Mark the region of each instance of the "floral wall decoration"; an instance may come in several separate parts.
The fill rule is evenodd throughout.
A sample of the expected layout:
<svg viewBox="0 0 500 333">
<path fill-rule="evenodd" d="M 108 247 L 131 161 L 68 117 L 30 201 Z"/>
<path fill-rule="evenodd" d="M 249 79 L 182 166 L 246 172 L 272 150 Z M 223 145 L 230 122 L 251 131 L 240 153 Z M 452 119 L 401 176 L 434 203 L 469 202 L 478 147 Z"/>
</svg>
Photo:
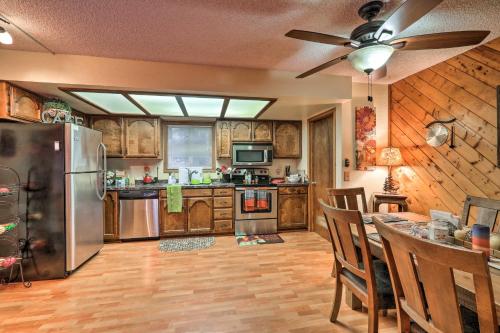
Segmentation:
<svg viewBox="0 0 500 333">
<path fill-rule="evenodd" d="M 370 106 L 355 107 L 355 128 L 356 142 L 355 146 L 356 166 L 356 170 L 364 170 L 362 171 L 372 170 L 376 163 L 376 115 L 375 108 Z"/>
</svg>

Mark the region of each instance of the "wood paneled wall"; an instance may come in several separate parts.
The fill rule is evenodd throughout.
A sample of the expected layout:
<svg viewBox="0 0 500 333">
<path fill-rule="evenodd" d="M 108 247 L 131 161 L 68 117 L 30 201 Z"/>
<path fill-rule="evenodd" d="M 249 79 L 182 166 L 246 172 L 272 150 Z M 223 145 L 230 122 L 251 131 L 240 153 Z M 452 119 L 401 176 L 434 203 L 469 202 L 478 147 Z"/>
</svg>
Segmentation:
<svg viewBox="0 0 500 333">
<path fill-rule="evenodd" d="M 411 211 L 428 214 L 429 209 L 441 209 L 461 215 L 464 200 L 467 194 L 500 200 L 500 168 L 496 168 L 497 156 L 497 111 L 496 88 L 500 83 L 500 37 L 490 42 L 396 82 L 390 86 L 390 137 L 392 146 L 400 147 L 406 166 L 394 169 L 393 174 L 400 183 L 402 192 L 408 195 L 409 206 Z M 425 144 L 425 125 L 436 119 L 448 119 L 456 116 L 456 148 L 452 149 L 447 145 L 435 148 Z"/>
</svg>

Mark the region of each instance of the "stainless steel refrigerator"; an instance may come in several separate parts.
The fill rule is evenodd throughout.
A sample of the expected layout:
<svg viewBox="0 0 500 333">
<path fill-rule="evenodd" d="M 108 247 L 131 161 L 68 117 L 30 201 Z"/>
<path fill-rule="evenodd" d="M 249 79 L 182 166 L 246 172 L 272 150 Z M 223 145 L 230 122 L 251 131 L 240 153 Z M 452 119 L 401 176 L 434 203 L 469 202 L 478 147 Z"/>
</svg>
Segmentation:
<svg viewBox="0 0 500 333">
<path fill-rule="evenodd" d="M 0 123 L 0 165 L 10 166 L 19 173 L 21 180 L 21 190 L 19 212 L 24 221 L 21 225 L 19 238 L 22 251 L 25 277 L 34 280 L 59 278 L 67 276 L 99 251 L 103 245 L 104 218 L 102 201 L 106 193 L 105 181 L 106 167 L 106 154 L 101 132 L 72 124 L 36 124 Z"/>
</svg>

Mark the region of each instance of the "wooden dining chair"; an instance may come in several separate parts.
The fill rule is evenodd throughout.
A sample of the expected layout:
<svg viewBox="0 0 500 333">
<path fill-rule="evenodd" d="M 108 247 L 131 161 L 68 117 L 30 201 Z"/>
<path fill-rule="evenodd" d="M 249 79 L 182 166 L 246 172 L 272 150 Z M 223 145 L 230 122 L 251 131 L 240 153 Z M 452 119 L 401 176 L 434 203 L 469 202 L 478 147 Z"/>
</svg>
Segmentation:
<svg viewBox="0 0 500 333">
<path fill-rule="evenodd" d="M 491 232 L 498 232 L 500 227 L 499 222 L 498 224 L 497 219 L 500 209 L 500 201 L 498 200 L 472 196 L 468 195 L 465 201 L 461 221 L 461 226 L 467 226 L 469 222 L 469 219 L 472 207 L 477 207 L 478 211 L 476 219 L 476 223 L 489 226 Z"/>
<path fill-rule="evenodd" d="M 448 246 L 413 237 L 375 219 L 374 223 L 380 235 L 388 266 L 396 300 L 398 319 L 398 327 L 400 332 L 432 332 L 436 333 L 467 332 L 498 333 L 498 326 L 491 279 L 486 256 L 483 252 Z M 472 311 L 459 305 L 456 292 L 453 270 L 471 273 L 475 288 L 477 315 Z"/>
<path fill-rule="evenodd" d="M 336 322 L 341 303 L 343 284 L 347 288 L 367 306 L 369 319 L 368 332 L 373 333 L 378 331 L 378 310 L 395 308 L 395 303 L 387 267 L 381 260 L 373 260 L 360 211 L 356 210 L 347 210 L 333 207 L 320 200 L 320 204 L 323 210 L 332 242 L 336 274 L 335 291 L 331 315 L 331 322 Z M 358 236 L 359 244 L 354 243 L 351 227 L 353 227 Z"/>
<path fill-rule="evenodd" d="M 343 209 L 356 210 L 361 210 L 363 214 L 368 212 L 367 203 L 364 188 L 359 186 L 358 188 L 327 188 L 327 194 L 329 201 L 330 205 L 339 208 Z M 359 209 L 358 198 L 361 200 L 362 205 L 362 209 Z"/>
</svg>

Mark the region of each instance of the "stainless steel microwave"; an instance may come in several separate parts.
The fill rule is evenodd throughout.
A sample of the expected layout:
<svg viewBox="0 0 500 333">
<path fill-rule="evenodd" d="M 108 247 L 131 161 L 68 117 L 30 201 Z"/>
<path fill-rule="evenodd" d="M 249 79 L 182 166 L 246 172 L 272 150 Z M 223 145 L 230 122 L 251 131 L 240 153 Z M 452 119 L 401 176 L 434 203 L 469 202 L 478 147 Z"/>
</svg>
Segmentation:
<svg viewBox="0 0 500 333">
<path fill-rule="evenodd" d="M 261 166 L 272 165 L 273 153 L 273 146 L 270 144 L 246 143 L 235 143 L 232 147 L 232 164 L 235 166 Z"/>
</svg>

